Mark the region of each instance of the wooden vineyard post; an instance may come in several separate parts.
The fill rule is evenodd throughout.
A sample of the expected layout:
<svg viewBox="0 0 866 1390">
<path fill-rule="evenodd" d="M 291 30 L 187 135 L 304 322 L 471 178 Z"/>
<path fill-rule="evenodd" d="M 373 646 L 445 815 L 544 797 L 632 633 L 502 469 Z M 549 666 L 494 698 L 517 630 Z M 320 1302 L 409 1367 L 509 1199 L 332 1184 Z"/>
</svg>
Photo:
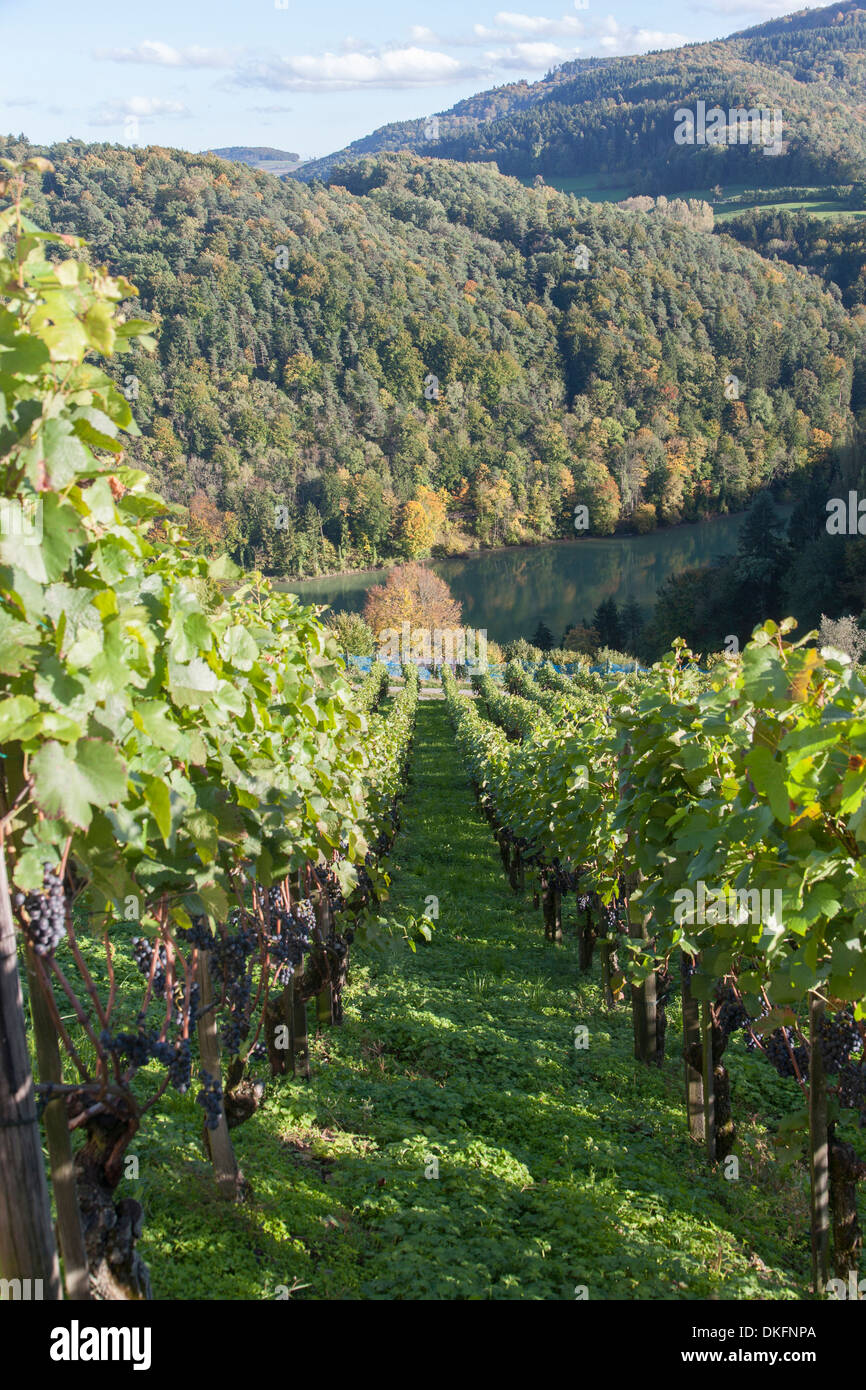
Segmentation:
<svg viewBox="0 0 866 1390">
<path fill-rule="evenodd" d="M 848 1287 L 852 1274 L 858 1283 L 863 1240 L 858 1214 L 857 1182 L 866 1179 L 866 1162 L 859 1160 L 853 1145 L 830 1139 L 829 1160 L 830 1198 L 833 1226 L 833 1258 L 835 1275 Z"/>
<path fill-rule="evenodd" d="M 561 907 L 561 895 L 556 885 L 555 875 L 543 869 L 542 874 L 542 905 L 545 928 L 545 938 L 555 942 L 562 942 Z"/>
<path fill-rule="evenodd" d="M 701 1033 L 702 1051 L 704 1132 L 708 1162 L 714 1163 L 716 1158 L 715 1104 L 714 1089 L 713 1024 L 710 1006 L 705 1000 L 701 1005 Z"/>
<path fill-rule="evenodd" d="M 4 846 L 0 840 L 0 1278 L 22 1281 L 30 1293 L 36 1285 L 43 1300 L 60 1300 L 62 1295 L 58 1257 L 52 1224 L 48 1187 L 44 1168 L 33 1078 L 29 1059 L 21 984 L 17 962 L 17 941 L 9 893 Z"/>
<path fill-rule="evenodd" d="M 509 846 L 509 853 L 507 869 L 509 881 L 512 891 L 519 893 L 522 887 L 522 872 L 520 852 L 516 844 L 512 841 Z"/>
<path fill-rule="evenodd" d="M 292 1014 L 291 1035 L 292 1065 L 293 1075 L 297 1076 L 299 1071 L 305 1080 L 310 1081 L 310 1067 L 307 1022 L 307 1008 L 302 989 L 303 968 L 294 975 L 290 986 Z"/>
<path fill-rule="evenodd" d="M 595 934 L 593 928 L 591 907 L 587 906 L 584 912 L 584 922 L 578 929 L 579 933 L 579 967 L 582 972 L 591 971 L 595 944 Z M 581 895 L 578 890 L 575 897 L 579 899 Z"/>
<path fill-rule="evenodd" d="M 291 985 L 287 985 L 276 997 L 272 993 L 268 1000 L 265 1019 L 266 1043 L 271 1071 L 271 1076 L 275 1077 L 286 1074 L 288 1070 L 287 1048 L 278 1045 L 277 1038 L 280 1029 L 285 1029 L 289 1039 L 291 1034 Z"/>
<path fill-rule="evenodd" d="M 631 985 L 632 1014 L 635 1058 L 647 1065 L 661 1065 L 663 1059 L 659 1054 L 657 1023 L 657 1002 L 658 980 L 654 970 L 641 985 Z M 633 939 L 648 940 L 647 918 L 636 924 L 631 921 L 629 902 L 629 934 Z"/>
<path fill-rule="evenodd" d="M 311 1076 L 308 1041 L 307 1010 L 303 987 L 303 979 L 305 971 L 305 962 L 303 958 L 300 965 L 293 975 L 289 985 L 290 995 L 290 1039 L 292 1063 L 292 1075 L 297 1076 L 299 1071 L 305 1080 L 309 1081 Z M 299 902 L 306 897 L 306 871 L 300 868 L 297 872 L 297 893 Z"/>
<path fill-rule="evenodd" d="M 700 1007 L 691 990 L 691 967 L 685 954 L 681 954 L 683 1035 L 683 1049 L 687 1118 L 689 1133 L 694 1140 L 703 1141 L 705 1137 L 705 1126 Z"/>
<path fill-rule="evenodd" d="M 333 991 L 330 973 L 330 963 L 326 948 L 330 936 L 331 926 L 330 902 L 324 885 L 319 890 L 314 903 L 316 919 L 324 969 L 324 981 L 316 997 L 316 1009 L 317 1023 L 319 1027 L 329 1026 L 333 1021 Z"/>
<path fill-rule="evenodd" d="M 88 1261 L 82 1229 L 75 1178 L 72 1147 L 65 1102 L 61 1096 L 46 1103 L 43 1120 L 48 1149 L 66 1296 L 71 1300 L 87 1301 L 91 1298 L 88 1274 Z M 40 1082 L 63 1083 L 62 1064 L 58 1039 L 34 952 L 28 942 L 25 956 L 29 990 L 31 1014 Z"/>
<path fill-rule="evenodd" d="M 634 1037 L 634 1054 L 636 1059 L 648 1065 L 658 1065 L 661 1060 L 658 1056 L 656 1033 L 656 978 L 653 972 L 642 985 L 632 985 L 631 990 Z"/>
<path fill-rule="evenodd" d="M 217 1079 L 221 1079 L 221 1065 L 220 1048 L 214 1000 L 208 953 L 199 951 L 197 975 L 199 986 L 201 1016 L 198 1023 L 199 1052 L 202 1071 Z M 214 1129 L 207 1129 L 206 1134 L 218 1189 L 222 1197 L 233 1198 L 239 1194 L 240 1174 L 227 1123 L 224 1104 L 220 1105 L 219 1125 Z"/>
<path fill-rule="evenodd" d="M 600 944 L 602 979 L 603 1000 L 606 1007 L 611 1009 L 615 1007 L 615 1001 L 612 984 L 612 978 L 614 971 L 614 962 L 615 947 L 613 942 L 603 938 Z"/>
<path fill-rule="evenodd" d="M 829 1244 L 830 1222 L 828 1115 L 826 1080 L 823 1059 L 818 1040 L 818 1029 L 824 1014 L 824 1001 L 814 992 L 809 993 L 810 1054 L 809 1069 L 809 1146 L 812 1268 L 813 1291 L 818 1298 L 824 1295 L 829 1274 Z"/>
<path fill-rule="evenodd" d="M 658 983 L 654 970 L 641 985 L 631 985 L 631 997 L 635 1058 L 647 1065 L 662 1065 L 663 1057 L 660 1053 L 657 1025 L 657 1005 Z M 634 939 L 648 941 L 650 915 L 644 915 L 638 923 L 632 920 L 631 895 L 643 877 L 638 869 L 627 874 L 625 894 L 629 936 Z M 633 854 L 637 841 L 637 836 L 634 828 L 629 826 L 626 837 L 628 851 Z M 632 789 L 630 783 L 621 784 L 620 797 Z M 630 743 L 626 743 L 624 751 L 626 758 L 630 757 L 632 751 Z"/>
</svg>

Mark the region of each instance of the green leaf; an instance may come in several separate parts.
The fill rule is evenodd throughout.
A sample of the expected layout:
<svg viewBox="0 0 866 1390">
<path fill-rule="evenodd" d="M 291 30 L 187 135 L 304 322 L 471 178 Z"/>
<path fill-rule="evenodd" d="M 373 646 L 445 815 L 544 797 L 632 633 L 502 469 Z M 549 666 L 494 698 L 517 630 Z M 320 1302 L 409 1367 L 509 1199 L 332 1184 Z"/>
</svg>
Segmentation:
<svg viewBox="0 0 866 1390">
<path fill-rule="evenodd" d="M 126 790 L 126 767 L 117 750 L 109 744 L 96 739 L 85 739 L 73 746 L 64 746 L 54 741 L 48 742 L 35 754 L 31 762 L 36 802 L 48 817 L 60 817 L 82 828 L 89 826 L 93 806 L 104 807 L 122 800 Z"/>
<path fill-rule="evenodd" d="M 26 624 L 12 617 L 4 610 L 0 608 L 0 673 L 7 675 L 15 675 L 32 662 L 34 649 L 40 645 L 40 634 Z"/>
<path fill-rule="evenodd" d="M 790 825 L 791 817 L 788 792 L 784 778 L 783 767 L 773 756 L 769 749 L 761 745 L 755 745 L 747 752 L 746 763 L 750 775 L 757 791 L 766 797 L 775 816 L 783 825 Z"/>
<path fill-rule="evenodd" d="M 181 744 L 183 736 L 165 703 L 153 700 L 137 703 L 132 714 L 134 724 L 159 748 L 170 754 L 175 753 Z"/>
<path fill-rule="evenodd" d="M 170 789 L 163 780 L 151 777 L 145 785 L 144 792 L 145 800 L 155 819 L 164 843 L 168 845 L 171 837 L 172 823 Z"/>
<path fill-rule="evenodd" d="M 40 713 L 40 708 L 36 701 L 26 695 L 19 695 L 0 701 L 0 745 L 6 743 L 28 737 L 38 728 L 39 721 L 33 718 Z"/>
<path fill-rule="evenodd" d="M 208 577 L 217 582 L 221 581 L 230 582 L 239 580 L 243 576 L 243 571 L 226 555 L 221 555 L 211 562 L 208 567 Z"/>
<path fill-rule="evenodd" d="M 222 645 L 222 653 L 225 659 L 235 665 L 239 670 L 246 671 L 250 669 L 258 656 L 258 647 L 254 640 L 247 630 L 242 625 L 236 625 L 228 629 L 224 637 Z"/>
</svg>

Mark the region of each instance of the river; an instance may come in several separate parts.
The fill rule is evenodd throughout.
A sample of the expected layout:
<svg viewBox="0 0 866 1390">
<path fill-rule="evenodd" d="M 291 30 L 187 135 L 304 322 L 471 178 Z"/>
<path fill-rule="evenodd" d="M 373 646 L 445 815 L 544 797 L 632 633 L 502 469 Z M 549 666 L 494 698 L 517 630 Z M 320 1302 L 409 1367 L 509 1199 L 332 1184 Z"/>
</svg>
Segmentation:
<svg viewBox="0 0 866 1390">
<path fill-rule="evenodd" d="M 638 602 L 648 617 L 658 589 L 671 574 L 708 563 L 716 556 L 734 554 L 744 513 L 657 531 L 646 535 L 599 538 L 582 537 L 533 546 L 475 552 L 465 556 L 431 560 L 427 564 L 445 579 L 463 606 L 462 620 L 466 626 L 486 630 L 488 638 L 502 643 L 521 636 L 530 638 L 540 619 L 548 625 L 558 645 L 567 627 L 591 617 L 601 601 L 611 595 L 619 605 L 630 598 Z M 362 611 L 367 589 L 384 581 L 387 568 L 277 585 L 300 595 L 305 603 L 324 604 L 337 610 Z"/>
</svg>

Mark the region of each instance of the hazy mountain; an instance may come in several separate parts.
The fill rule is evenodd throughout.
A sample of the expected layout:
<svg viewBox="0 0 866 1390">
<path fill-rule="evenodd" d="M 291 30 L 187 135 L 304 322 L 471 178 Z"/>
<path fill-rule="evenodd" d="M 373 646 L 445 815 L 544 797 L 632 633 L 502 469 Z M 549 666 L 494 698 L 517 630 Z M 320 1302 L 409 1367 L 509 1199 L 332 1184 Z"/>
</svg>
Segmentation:
<svg viewBox="0 0 866 1390">
<path fill-rule="evenodd" d="M 663 208 L 625 210 L 523 185 L 484 166 L 390 154 L 360 161 L 332 187 L 279 180 L 216 156 L 72 143 L 37 150 L 8 141 L 11 154 L 44 153 L 56 168 L 34 192 L 36 222 L 86 236 L 96 259 L 128 274 L 162 324 L 156 358 L 134 350 L 116 366 L 122 383 L 131 382 L 141 435 L 128 448 L 174 500 L 189 505 L 204 535 L 242 559 L 285 574 L 339 568 L 385 557 L 574 535 L 575 506 L 586 506 L 591 530 L 607 535 L 618 525 L 639 529 L 741 507 L 756 490 L 781 478 L 795 486 L 852 427 L 851 386 L 861 328 L 817 277 L 712 234 L 708 207 L 675 200 Z"/>
<path fill-rule="evenodd" d="M 209 152 L 227 160 L 244 163 L 254 168 L 280 176 L 293 171 L 300 163 L 300 154 L 269 147 L 232 146 L 214 149 Z"/>
<path fill-rule="evenodd" d="M 612 180 L 634 192 L 667 192 L 737 183 L 760 187 L 852 182 L 866 166 L 866 11 L 854 0 L 773 20 L 724 39 L 636 57 L 587 59 L 569 62 L 534 84 L 516 83 L 482 93 L 438 114 L 438 128 L 427 118 L 388 125 L 327 158 L 307 163 L 295 175 L 300 179 L 327 178 L 335 164 L 369 153 L 405 149 L 452 160 L 496 162 L 501 172 L 526 177 L 539 173 L 556 178 L 587 177 Z M 718 145 L 696 143 L 675 143 L 675 111 L 686 107 L 696 114 L 698 101 L 708 108 L 779 111 L 781 119 L 781 153 L 767 158 L 761 145 L 773 142 L 754 132 L 752 142 Z"/>
</svg>

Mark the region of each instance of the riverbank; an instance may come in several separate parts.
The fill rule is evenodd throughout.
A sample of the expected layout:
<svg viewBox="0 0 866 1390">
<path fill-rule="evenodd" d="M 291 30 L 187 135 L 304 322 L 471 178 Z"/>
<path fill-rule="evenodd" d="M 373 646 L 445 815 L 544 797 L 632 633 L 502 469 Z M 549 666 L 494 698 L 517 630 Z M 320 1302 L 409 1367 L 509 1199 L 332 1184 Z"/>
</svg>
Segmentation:
<svg viewBox="0 0 866 1390">
<path fill-rule="evenodd" d="M 712 513 L 693 521 L 682 521 L 674 525 L 657 527 L 647 533 L 618 528 L 611 536 L 566 536 L 494 546 L 480 544 L 471 548 L 438 554 L 434 552 L 417 562 L 427 564 L 481 556 L 539 549 L 553 545 L 568 545 L 585 540 L 625 540 L 674 531 L 691 526 L 710 524 L 717 521 L 744 518 L 748 508 L 741 512 L 731 513 Z M 407 558 L 393 557 L 379 565 L 325 571 L 313 576 L 274 579 L 274 587 L 280 590 L 294 591 L 296 587 L 317 584 L 322 581 L 369 575 L 371 585 L 377 581 L 377 577 L 386 575 L 394 566 L 411 562 Z M 777 504 L 781 511 L 789 504 Z"/>
<path fill-rule="evenodd" d="M 551 630 L 558 645 L 567 627 L 590 620 L 601 602 L 612 597 L 617 603 L 636 602 L 646 619 L 650 616 L 659 588 L 671 575 L 735 553 L 745 512 L 705 522 L 691 523 L 633 536 L 563 538 L 540 545 L 489 548 L 459 556 L 432 559 L 428 565 L 446 582 L 461 605 L 461 621 L 501 644 L 522 637 L 530 638 L 541 620 Z M 311 581 L 281 581 L 279 588 L 297 593 L 303 602 L 349 612 L 363 612 L 368 589 L 383 580 L 386 570 L 322 576 Z"/>
</svg>

